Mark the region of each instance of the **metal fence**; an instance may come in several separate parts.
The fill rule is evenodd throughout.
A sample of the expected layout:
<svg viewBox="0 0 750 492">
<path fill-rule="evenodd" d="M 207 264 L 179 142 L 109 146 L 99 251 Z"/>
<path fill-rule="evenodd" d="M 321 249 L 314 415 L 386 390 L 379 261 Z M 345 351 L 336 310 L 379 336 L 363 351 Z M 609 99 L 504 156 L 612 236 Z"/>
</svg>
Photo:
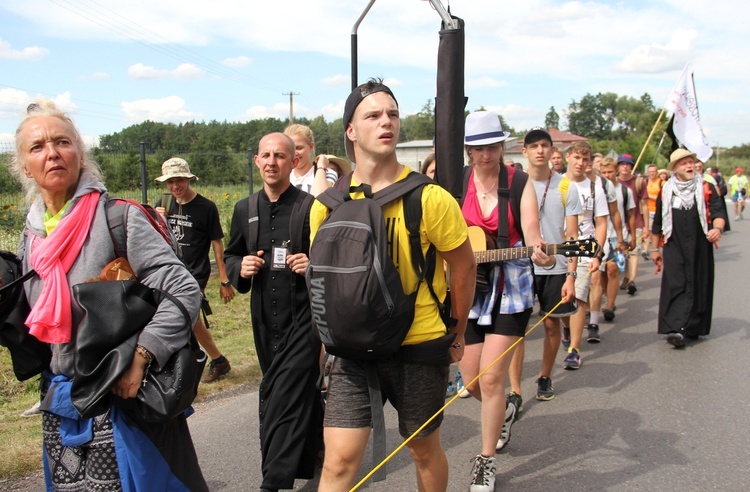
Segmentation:
<svg viewBox="0 0 750 492">
<path fill-rule="evenodd" d="M 171 157 L 181 157 L 188 161 L 192 173 L 199 177 L 198 186 L 204 188 L 230 185 L 234 188 L 245 186 L 249 193 L 258 188 L 259 180 L 253 172 L 252 151 L 240 153 L 221 150 L 215 151 L 187 151 L 171 149 L 149 149 L 144 143 L 137 148 L 109 151 L 98 148 L 89 149 L 89 155 L 101 168 L 106 186 L 112 195 L 133 199 L 143 203 L 156 203 L 164 189 L 164 185 L 155 182 L 153 179 L 161 175 L 161 164 Z M 10 172 L 9 167 L 14 149 L 14 142 L 0 142 L 0 227 L 21 227 L 27 209 L 20 184 Z"/>
</svg>

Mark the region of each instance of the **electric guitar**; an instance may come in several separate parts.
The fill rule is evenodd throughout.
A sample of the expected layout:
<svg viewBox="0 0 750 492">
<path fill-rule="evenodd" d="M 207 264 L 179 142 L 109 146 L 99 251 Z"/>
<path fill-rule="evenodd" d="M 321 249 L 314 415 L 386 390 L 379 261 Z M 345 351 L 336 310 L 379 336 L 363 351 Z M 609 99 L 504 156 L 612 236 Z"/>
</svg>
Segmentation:
<svg viewBox="0 0 750 492">
<path fill-rule="evenodd" d="M 474 252 L 476 263 L 498 262 L 507 260 L 528 258 L 534 253 L 534 246 L 497 249 L 487 249 L 487 236 L 483 229 L 477 226 L 469 226 L 469 237 L 472 248 Z M 596 239 L 589 239 L 566 241 L 560 244 L 551 244 L 543 245 L 541 249 L 546 255 L 554 255 L 558 254 L 568 257 L 594 257 L 598 251 L 599 247 Z"/>
</svg>

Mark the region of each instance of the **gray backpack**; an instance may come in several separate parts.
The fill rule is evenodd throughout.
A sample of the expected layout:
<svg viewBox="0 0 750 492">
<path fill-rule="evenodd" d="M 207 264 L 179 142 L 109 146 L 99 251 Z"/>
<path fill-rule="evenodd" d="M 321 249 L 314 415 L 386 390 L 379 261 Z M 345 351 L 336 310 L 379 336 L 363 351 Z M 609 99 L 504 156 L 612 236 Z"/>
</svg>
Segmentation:
<svg viewBox="0 0 750 492">
<path fill-rule="evenodd" d="M 365 198 L 354 200 L 349 195 L 350 175 L 316 198 L 331 210 L 311 244 L 306 280 L 311 302 L 313 320 L 328 353 L 345 358 L 370 360 L 384 358 L 397 353 L 413 321 L 417 291 L 405 293 L 397 270 L 388 252 L 387 230 L 381 207 L 402 197 L 410 240 L 412 259 L 420 284 L 426 277 L 427 269 L 434 273 L 434 245 L 428 252 L 428 260 L 422 255 L 418 231 L 421 218 L 421 192 L 424 185 L 435 182 L 420 173 L 410 173 L 406 178 L 393 184 L 374 194 L 366 183 L 351 190 L 365 192 Z"/>
</svg>

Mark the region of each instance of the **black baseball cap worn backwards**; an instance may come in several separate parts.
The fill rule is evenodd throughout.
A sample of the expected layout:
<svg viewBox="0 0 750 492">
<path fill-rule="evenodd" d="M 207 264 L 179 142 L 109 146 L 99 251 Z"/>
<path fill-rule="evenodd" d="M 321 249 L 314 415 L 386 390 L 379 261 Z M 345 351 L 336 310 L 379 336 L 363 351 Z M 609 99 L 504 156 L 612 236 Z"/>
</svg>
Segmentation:
<svg viewBox="0 0 750 492">
<path fill-rule="evenodd" d="M 345 135 L 345 146 L 347 157 L 351 162 L 355 162 L 354 157 L 354 152 L 353 143 L 346 135 L 346 131 L 356 109 L 361 102 L 369 95 L 379 92 L 384 92 L 391 96 L 398 107 L 398 102 L 390 88 L 378 81 L 371 81 L 357 87 L 351 92 L 346 101 L 343 117 L 343 128 Z"/>
</svg>

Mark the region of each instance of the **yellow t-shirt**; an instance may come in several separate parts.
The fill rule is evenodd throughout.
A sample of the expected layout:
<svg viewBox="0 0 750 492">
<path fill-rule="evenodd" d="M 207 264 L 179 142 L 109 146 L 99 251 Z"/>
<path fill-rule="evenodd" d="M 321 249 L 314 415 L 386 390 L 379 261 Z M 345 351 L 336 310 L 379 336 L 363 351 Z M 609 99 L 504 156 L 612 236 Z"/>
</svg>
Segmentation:
<svg viewBox="0 0 750 492">
<path fill-rule="evenodd" d="M 50 214 L 49 210 L 45 211 L 44 218 L 44 226 L 48 237 L 55 228 L 56 228 L 64 214 L 71 202 L 72 201 L 68 200 L 57 214 L 53 216 Z"/>
<path fill-rule="evenodd" d="M 468 238 L 467 227 L 456 200 L 442 187 L 435 185 L 427 185 L 423 190 L 421 198 L 423 211 L 420 232 L 422 249 L 425 254 L 430 244 L 434 244 L 438 251 L 450 251 L 459 247 Z M 392 259 L 399 273 L 404 292 L 413 293 L 417 285 L 417 277 L 412 266 L 408 235 L 401 198 L 386 205 L 382 210 L 388 233 L 388 244 Z M 425 282 L 420 285 L 416 301 L 414 321 L 402 345 L 416 344 L 442 337 L 446 332 L 445 327 L 440 318 L 438 309 Z M 327 207 L 316 199 L 310 213 L 311 243 L 329 211 Z M 445 297 L 447 291 L 442 259 L 438 253 L 437 266 L 433 282 L 435 293 L 441 299 Z M 403 180 L 412 171 L 405 167 L 397 181 Z M 351 195 L 354 200 L 364 198 L 362 191 Z M 352 187 L 359 184 L 352 178 Z"/>
</svg>

